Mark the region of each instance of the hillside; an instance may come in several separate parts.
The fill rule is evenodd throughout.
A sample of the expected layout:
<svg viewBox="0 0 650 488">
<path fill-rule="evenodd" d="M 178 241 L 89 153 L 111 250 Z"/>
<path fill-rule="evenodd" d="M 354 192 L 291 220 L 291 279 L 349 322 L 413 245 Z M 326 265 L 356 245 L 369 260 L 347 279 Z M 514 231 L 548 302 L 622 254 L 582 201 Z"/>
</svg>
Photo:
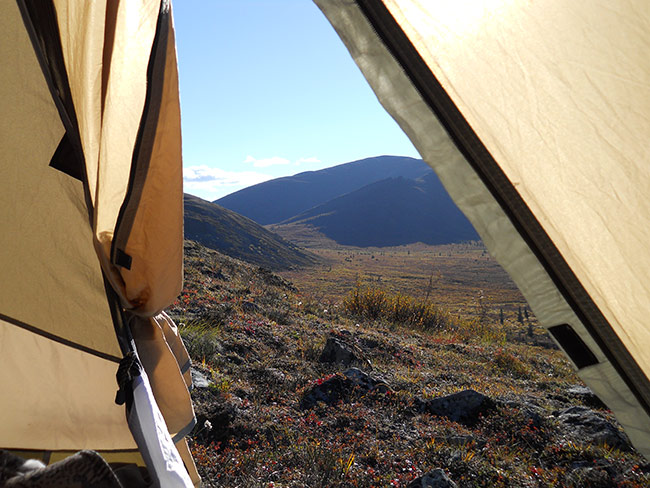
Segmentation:
<svg viewBox="0 0 650 488">
<path fill-rule="evenodd" d="M 451 480 L 459 487 L 649 487 L 650 466 L 630 445 L 612 415 L 579 380 L 558 350 L 539 346 L 538 337 L 544 332 L 535 326 L 532 335 L 518 340 L 519 324 L 510 317 L 501 325 L 484 317 L 465 319 L 437 307 L 435 295 L 424 306 L 435 322 L 411 326 L 401 318 L 413 303 L 402 295 L 392 297 L 381 290 L 361 289 L 337 306 L 312 299 L 281 277 L 187 241 L 185 249 L 185 288 L 169 311 L 179 324 L 179 330 L 193 360 L 193 401 L 198 422 L 190 437 L 190 448 L 206 487 L 257 486 L 261 487 L 306 486 L 315 488 L 431 486 L 420 479 L 426 474 Z M 396 311 L 376 311 L 378 297 Z"/>
<path fill-rule="evenodd" d="M 434 173 L 431 172 L 415 180 L 400 177 L 383 179 L 311 209 L 270 228 L 286 238 L 291 238 L 291 231 L 299 227 L 309 227 L 342 245 L 365 247 L 372 246 L 376 247 L 395 246 L 419 242 L 432 245 L 454 243 L 479 239 L 477 233 L 466 218 L 455 205 Z"/>
<path fill-rule="evenodd" d="M 398 177 L 415 179 L 433 171 L 421 160 L 407 157 L 391 156 L 378 156 L 348 163 L 317 171 L 304 172 L 288 177 L 279 178 L 246 188 L 219 199 L 214 202 L 264 225 L 281 222 L 297 215 L 311 208 L 385 178 Z"/>
<path fill-rule="evenodd" d="M 196 241 L 211 249 L 217 250 L 227 255 L 261 266 L 276 270 L 281 269 L 289 269 L 313 264 L 318 261 L 316 257 L 292 244 L 247 218 L 218 205 L 191 195 L 185 194 L 184 199 L 184 226 L 185 238 Z"/>
</svg>

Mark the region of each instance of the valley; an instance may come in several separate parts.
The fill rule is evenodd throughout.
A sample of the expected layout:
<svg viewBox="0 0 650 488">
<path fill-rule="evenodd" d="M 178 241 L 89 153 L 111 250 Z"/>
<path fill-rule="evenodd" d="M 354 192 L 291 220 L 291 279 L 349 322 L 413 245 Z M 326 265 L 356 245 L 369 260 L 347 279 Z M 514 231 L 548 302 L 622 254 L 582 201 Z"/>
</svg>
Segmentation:
<svg viewBox="0 0 650 488">
<path fill-rule="evenodd" d="M 480 307 L 489 309 L 490 317 L 496 320 L 501 308 L 508 317 L 516 316 L 519 307 L 526 307 L 526 301 L 505 271 L 487 252 L 481 242 L 474 241 L 470 243 L 430 246 L 419 243 L 405 246 L 381 248 L 361 248 L 338 246 L 334 247 L 323 245 L 309 248 L 310 252 L 320 258 L 323 263 L 304 268 L 278 272 L 280 275 L 293 282 L 301 289 L 308 290 L 322 301 L 334 304 L 341 301 L 355 286 L 358 281 L 363 285 L 384 289 L 392 293 L 399 293 L 422 299 L 426 298 L 452 312 L 465 316 L 474 316 Z"/>
<path fill-rule="evenodd" d="M 257 487 L 419 487 L 424 476 L 442 473 L 460 487 L 644 487 L 650 482 L 650 467 L 632 447 L 611 413 L 580 380 L 563 354 L 551 345 L 539 326 L 526 335 L 513 313 L 521 299 L 478 244 L 430 247 L 413 245 L 400 249 L 310 249 L 331 264 L 276 274 L 186 240 L 184 290 L 168 311 L 175 320 L 192 360 L 192 399 L 198 423 L 190 436 L 190 449 L 206 487 L 252 486 Z M 432 326 L 394 321 L 398 314 L 390 312 L 373 317 L 355 311 L 336 284 L 347 269 L 349 279 L 356 273 L 367 277 L 359 295 L 370 307 L 377 297 L 395 305 L 389 293 L 364 293 L 368 285 L 390 284 L 421 294 L 426 288 L 433 268 L 431 307 L 441 320 Z M 484 286 L 485 300 L 511 306 L 503 324 L 484 309 L 473 294 Z M 451 314 L 436 308 L 438 302 L 461 306 Z"/>
<path fill-rule="evenodd" d="M 458 210 L 428 167 L 417 159 L 381 156 L 269 181 L 212 202 L 185 196 L 185 285 L 170 310 L 193 362 L 192 373 L 195 383 L 192 398 L 198 423 L 190 437 L 190 448 L 206 486 L 337 487 L 430 486 L 422 480 L 442 474 L 460 487 L 649 486 L 650 468 L 630 444 L 611 412 L 579 379 L 572 366 L 536 320 L 521 293 L 500 265 L 491 257 L 465 217 Z"/>
</svg>

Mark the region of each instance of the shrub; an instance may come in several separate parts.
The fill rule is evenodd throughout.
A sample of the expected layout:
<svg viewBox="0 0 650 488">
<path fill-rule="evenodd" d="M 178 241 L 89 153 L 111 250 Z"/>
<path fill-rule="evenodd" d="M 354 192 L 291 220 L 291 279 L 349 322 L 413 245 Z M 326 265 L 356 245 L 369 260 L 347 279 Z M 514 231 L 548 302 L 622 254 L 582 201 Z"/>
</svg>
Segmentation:
<svg viewBox="0 0 650 488">
<path fill-rule="evenodd" d="M 356 286 L 344 300 L 343 307 L 349 314 L 371 320 L 385 320 L 391 323 L 421 328 L 426 330 L 455 328 L 457 325 L 455 320 L 444 310 L 425 300 L 419 300 L 412 297 L 400 294 L 392 294 L 382 289 L 371 287 L 363 287 L 358 281 Z"/>
</svg>

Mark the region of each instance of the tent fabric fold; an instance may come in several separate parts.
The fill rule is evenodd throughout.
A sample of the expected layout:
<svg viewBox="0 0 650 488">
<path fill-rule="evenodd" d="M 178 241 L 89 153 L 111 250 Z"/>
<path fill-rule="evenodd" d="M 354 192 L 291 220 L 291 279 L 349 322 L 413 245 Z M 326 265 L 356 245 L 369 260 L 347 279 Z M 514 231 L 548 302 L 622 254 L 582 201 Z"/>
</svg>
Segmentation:
<svg viewBox="0 0 650 488">
<path fill-rule="evenodd" d="M 650 403 L 648 342 L 650 329 L 643 323 L 649 312 L 650 290 L 647 284 L 649 229 L 641 223 L 650 210 L 646 193 L 650 180 L 645 151 L 650 93 L 641 87 L 649 86 L 650 70 L 642 55 L 649 42 L 647 29 L 637 28 L 650 18 L 646 2 L 634 1 L 617 6 L 616 16 L 605 3 L 580 1 L 567 4 L 540 2 L 426 2 L 414 0 L 315 0 L 334 27 L 384 107 L 394 117 L 478 231 L 491 253 L 514 278 L 543 327 L 568 326 L 595 358 L 577 372 L 613 411 L 638 449 L 648 457 L 650 453 Z"/>
<path fill-rule="evenodd" d="M 79 2 L 72 0 L 7 0 L 0 7 L 0 55 L 4 61 L 0 76 L 0 203 L 3 209 L 0 239 L 0 352 L 11 367 L 0 372 L 1 400 L 0 447 L 18 452 L 72 453 L 86 448 L 140 464 L 146 458 L 152 477 L 164 480 L 161 486 L 192 486 L 201 483 L 183 437 L 195 422 L 189 392 L 189 358 L 172 320 L 160 312 L 174 300 L 182 287 L 182 170 L 178 79 L 171 8 L 168 1 L 152 0 Z M 131 350 L 137 350 L 145 371 L 133 384 L 137 401 L 127 407 L 129 417 L 145 415 L 133 424 L 147 433 L 136 442 L 123 406 L 115 404 L 117 363 Z M 118 250 L 126 259 L 115 258 Z"/>
</svg>

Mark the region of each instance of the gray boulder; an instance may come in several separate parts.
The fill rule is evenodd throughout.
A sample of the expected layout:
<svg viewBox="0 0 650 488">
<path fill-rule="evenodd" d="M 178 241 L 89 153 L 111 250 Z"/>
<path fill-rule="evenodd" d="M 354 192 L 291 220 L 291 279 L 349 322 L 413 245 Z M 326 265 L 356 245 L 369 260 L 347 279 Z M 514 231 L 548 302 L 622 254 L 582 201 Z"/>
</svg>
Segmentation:
<svg viewBox="0 0 650 488">
<path fill-rule="evenodd" d="M 492 411 L 496 406 L 495 402 L 485 395 L 469 389 L 451 395 L 429 399 L 424 399 L 416 398 L 415 403 L 416 410 L 421 413 L 427 413 L 441 417 L 445 417 L 454 422 L 457 422 L 469 426 L 475 425 L 479 420 L 481 415 L 485 415 Z"/>
<path fill-rule="evenodd" d="M 557 419 L 560 423 L 566 435 L 571 438 L 574 442 L 598 444 L 616 448 L 625 451 L 629 451 L 631 447 L 630 443 L 626 436 L 617 426 L 589 408 L 580 406 L 573 406 L 561 412 L 557 415 Z"/>
<path fill-rule="evenodd" d="M 420 477 L 415 479 L 408 484 L 406 488 L 457 488 L 457 486 L 446 474 L 442 469 L 438 468 L 427 473 Z"/>
<path fill-rule="evenodd" d="M 365 391 L 372 391 L 377 390 L 383 393 L 391 390 L 387 383 L 381 378 L 377 376 L 371 375 L 357 368 L 350 368 L 342 374 L 353 383 L 353 385 Z"/>
</svg>

